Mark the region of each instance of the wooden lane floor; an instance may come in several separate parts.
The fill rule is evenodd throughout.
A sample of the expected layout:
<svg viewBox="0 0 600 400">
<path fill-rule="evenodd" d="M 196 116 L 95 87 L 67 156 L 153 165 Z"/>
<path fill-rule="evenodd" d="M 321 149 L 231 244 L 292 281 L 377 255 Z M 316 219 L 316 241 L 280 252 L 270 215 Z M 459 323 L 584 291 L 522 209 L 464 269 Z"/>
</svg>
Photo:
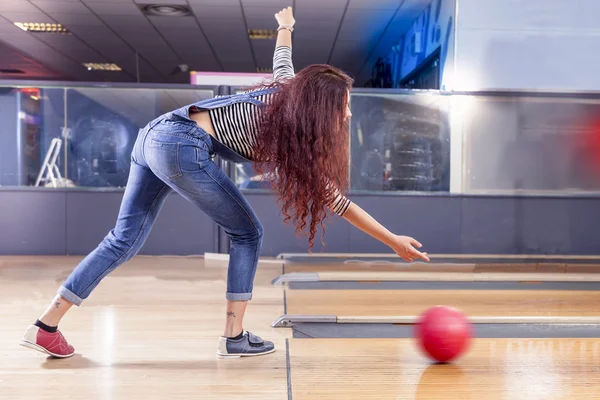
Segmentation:
<svg viewBox="0 0 600 400">
<path fill-rule="evenodd" d="M 342 399 L 403 399 L 426 400 L 438 399 L 535 400 L 583 400 L 600 398 L 600 376 L 597 371 L 600 360 L 600 339 L 478 339 L 473 342 L 470 351 L 454 364 L 434 365 L 421 355 L 410 339 L 290 339 L 290 361 L 292 396 L 293 400 Z"/>
<path fill-rule="evenodd" d="M 67 338 L 75 347 L 77 354 L 70 359 L 56 360 L 18 345 L 25 328 L 39 316 L 63 280 L 81 258 L 74 257 L 2 257 L 0 261 L 0 319 L 3 325 L 0 340 L 0 399 L 84 399 L 88 400 L 143 399 L 287 399 L 286 347 L 285 340 L 290 331 L 270 328 L 270 323 L 283 312 L 283 294 L 281 288 L 274 288 L 269 282 L 281 272 L 281 266 L 260 265 L 255 282 L 254 299 L 248 305 L 245 328 L 275 343 L 278 351 L 268 356 L 244 359 L 220 360 L 215 355 L 218 336 L 222 334 L 225 318 L 226 263 L 205 263 L 201 258 L 165 257 L 137 257 L 107 277 L 80 308 L 72 309 L 59 326 Z"/>
<path fill-rule="evenodd" d="M 416 316 L 431 306 L 442 305 L 457 307 L 469 316 L 548 316 L 552 317 L 571 316 L 600 316 L 600 291 L 529 290 L 378 290 L 287 290 L 287 314 L 292 315 L 376 316 Z"/>
<path fill-rule="evenodd" d="M 437 272 L 494 273 L 529 273 L 552 274 L 569 273 L 586 274 L 600 274 L 600 264 L 553 263 L 434 263 L 406 263 L 401 261 L 395 262 L 339 262 L 317 263 L 297 263 L 289 262 L 285 264 L 285 273 L 304 272 L 338 272 L 342 271 L 353 272 L 388 272 L 395 271 L 418 272 L 429 272 L 433 274 Z"/>
</svg>

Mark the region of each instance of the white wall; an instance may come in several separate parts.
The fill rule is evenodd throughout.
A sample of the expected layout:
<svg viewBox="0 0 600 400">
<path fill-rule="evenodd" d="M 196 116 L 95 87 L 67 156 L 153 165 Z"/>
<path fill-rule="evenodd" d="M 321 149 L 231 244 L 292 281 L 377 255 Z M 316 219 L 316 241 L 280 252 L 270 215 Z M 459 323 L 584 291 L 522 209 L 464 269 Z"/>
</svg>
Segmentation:
<svg viewBox="0 0 600 400">
<path fill-rule="evenodd" d="M 520 89 L 565 90 L 600 90 L 600 83 L 598 68 L 600 61 L 600 0 L 457 0 L 456 63 L 454 90 Z"/>
</svg>

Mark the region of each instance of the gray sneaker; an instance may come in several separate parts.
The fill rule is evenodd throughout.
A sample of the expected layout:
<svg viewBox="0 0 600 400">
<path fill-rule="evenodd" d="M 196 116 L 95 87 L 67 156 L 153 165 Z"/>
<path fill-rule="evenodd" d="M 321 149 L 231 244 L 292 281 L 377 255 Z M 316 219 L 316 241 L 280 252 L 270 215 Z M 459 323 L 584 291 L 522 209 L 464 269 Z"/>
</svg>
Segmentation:
<svg viewBox="0 0 600 400">
<path fill-rule="evenodd" d="M 217 356 L 221 358 L 234 358 L 256 356 L 268 354 L 275 351 L 274 343 L 269 341 L 265 341 L 261 338 L 245 330 L 242 339 L 235 340 L 221 336 L 218 345 Z"/>
</svg>

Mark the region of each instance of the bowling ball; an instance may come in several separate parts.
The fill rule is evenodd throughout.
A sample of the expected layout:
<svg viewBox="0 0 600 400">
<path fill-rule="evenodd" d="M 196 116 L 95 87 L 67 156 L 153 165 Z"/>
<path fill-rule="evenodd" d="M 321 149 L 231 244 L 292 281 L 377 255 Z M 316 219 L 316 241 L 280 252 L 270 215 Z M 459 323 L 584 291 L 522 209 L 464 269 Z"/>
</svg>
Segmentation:
<svg viewBox="0 0 600 400">
<path fill-rule="evenodd" d="M 462 312 L 455 308 L 444 306 L 436 306 L 425 311 L 420 317 L 415 327 L 415 336 L 418 346 L 425 355 L 438 362 L 445 363 L 455 360 L 465 352 L 469 348 L 472 337 L 472 326 L 466 317 Z"/>
</svg>

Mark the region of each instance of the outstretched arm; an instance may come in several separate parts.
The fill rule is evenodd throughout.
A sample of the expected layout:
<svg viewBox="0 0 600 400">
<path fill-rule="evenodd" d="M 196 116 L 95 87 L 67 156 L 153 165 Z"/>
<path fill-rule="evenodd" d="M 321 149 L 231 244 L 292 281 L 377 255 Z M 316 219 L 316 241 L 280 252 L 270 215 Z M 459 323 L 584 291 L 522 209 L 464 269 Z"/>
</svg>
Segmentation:
<svg viewBox="0 0 600 400">
<path fill-rule="evenodd" d="M 394 252 L 407 261 L 411 262 L 416 259 L 420 258 L 426 261 L 430 261 L 426 253 L 419 252 L 415 247 L 419 248 L 423 246 L 412 237 L 396 235 L 392 233 L 356 204 L 352 202 L 338 190 L 334 188 L 332 192 L 331 200 L 329 206 L 334 213 L 344 218 L 354 226 L 362 231 L 392 248 Z"/>
<path fill-rule="evenodd" d="M 273 60 L 273 79 L 276 81 L 286 79 L 293 78 L 295 74 L 293 66 L 291 54 L 292 40 L 292 32 L 295 21 L 292 11 L 292 7 L 288 7 L 274 15 L 279 25 L 275 50 Z"/>
<path fill-rule="evenodd" d="M 401 257 L 406 261 L 411 262 L 416 259 L 420 258 L 426 261 L 431 261 L 426 253 L 419 252 L 415 247 L 419 248 L 423 246 L 412 237 L 395 235 L 379 223 L 365 211 L 352 202 L 343 216 L 346 220 L 359 229 L 390 247 Z"/>
</svg>

